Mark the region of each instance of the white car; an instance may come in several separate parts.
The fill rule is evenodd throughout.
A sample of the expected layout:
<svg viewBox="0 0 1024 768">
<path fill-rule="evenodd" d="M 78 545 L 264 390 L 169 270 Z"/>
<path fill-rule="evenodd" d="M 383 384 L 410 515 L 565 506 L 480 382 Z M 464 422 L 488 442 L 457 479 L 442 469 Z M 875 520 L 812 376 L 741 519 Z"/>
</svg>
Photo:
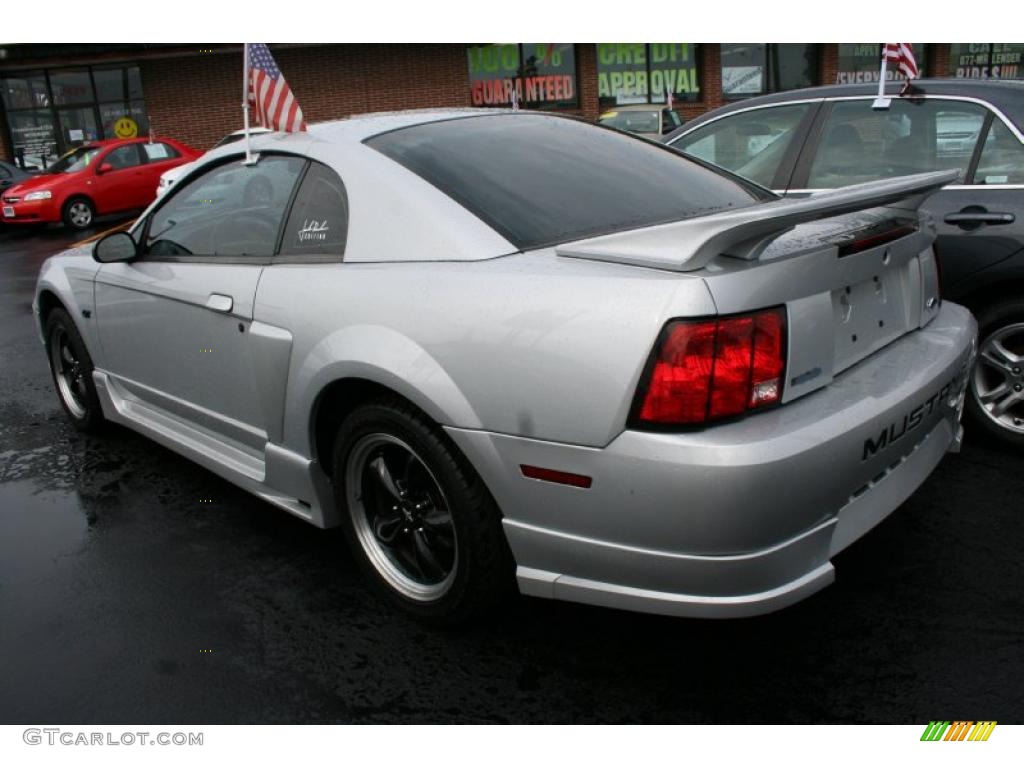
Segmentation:
<svg viewBox="0 0 1024 768">
<path fill-rule="evenodd" d="M 160 176 L 156 193 L 158 198 L 173 186 L 178 180 L 195 166 L 195 162 L 174 167 Z M 211 149 L 216 149 L 225 145 L 234 143 L 243 139 L 245 134 L 244 129 L 228 134 L 218 141 Z M 262 127 L 254 127 L 249 130 L 251 136 L 270 133 L 269 129 Z"/>
</svg>

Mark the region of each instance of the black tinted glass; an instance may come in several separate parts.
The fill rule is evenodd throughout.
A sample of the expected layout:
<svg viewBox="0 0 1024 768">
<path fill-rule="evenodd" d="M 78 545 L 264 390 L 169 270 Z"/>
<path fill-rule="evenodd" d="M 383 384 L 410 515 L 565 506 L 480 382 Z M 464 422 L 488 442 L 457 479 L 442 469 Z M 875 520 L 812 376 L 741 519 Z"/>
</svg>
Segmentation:
<svg viewBox="0 0 1024 768">
<path fill-rule="evenodd" d="M 605 233 L 635 228 L 751 205 L 761 199 L 754 190 L 664 147 L 580 121 L 542 115 L 510 114 L 449 120 L 413 126 L 372 137 L 366 143 L 441 189 L 523 250 Z"/>
<path fill-rule="evenodd" d="M 144 253 L 157 257 L 202 256 L 245 256 L 266 257 L 274 253 L 279 227 L 296 181 L 305 163 L 303 158 L 271 155 L 261 157 L 256 165 L 243 165 L 239 159 L 228 160 L 173 190 L 168 201 L 154 213 L 148 227 Z"/>
<path fill-rule="evenodd" d="M 285 230 L 280 252 L 284 255 L 330 254 L 343 255 L 348 221 L 347 197 L 341 180 L 334 171 L 319 163 L 312 163 L 297 193 Z"/>
</svg>

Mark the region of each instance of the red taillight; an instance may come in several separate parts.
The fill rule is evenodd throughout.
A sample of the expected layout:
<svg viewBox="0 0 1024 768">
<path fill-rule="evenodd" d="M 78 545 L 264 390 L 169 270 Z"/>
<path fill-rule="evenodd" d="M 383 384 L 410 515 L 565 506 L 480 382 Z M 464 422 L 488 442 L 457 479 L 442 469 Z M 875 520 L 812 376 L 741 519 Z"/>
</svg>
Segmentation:
<svg viewBox="0 0 1024 768">
<path fill-rule="evenodd" d="M 777 403 L 781 398 L 785 367 L 785 309 L 780 307 L 746 315 L 699 321 L 672 321 L 666 327 L 656 350 L 648 379 L 640 383 L 634 420 L 638 426 L 692 425 L 741 414 L 751 409 Z"/>
</svg>

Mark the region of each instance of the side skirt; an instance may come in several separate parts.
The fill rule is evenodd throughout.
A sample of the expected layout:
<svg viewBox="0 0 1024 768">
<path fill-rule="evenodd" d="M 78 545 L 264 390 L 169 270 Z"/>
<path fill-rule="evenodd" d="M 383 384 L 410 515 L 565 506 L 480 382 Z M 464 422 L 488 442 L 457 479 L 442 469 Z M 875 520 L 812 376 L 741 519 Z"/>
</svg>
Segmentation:
<svg viewBox="0 0 1024 768">
<path fill-rule="evenodd" d="M 261 457 L 212 433 L 185 422 L 168 412 L 139 400 L 120 388 L 110 375 L 97 369 L 93 377 L 104 415 L 109 420 L 134 430 L 264 500 L 320 528 L 332 527 L 338 524 L 338 515 L 334 507 L 333 496 L 328 478 L 317 463 L 282 446 L 268 442 Z"/>
</svg>

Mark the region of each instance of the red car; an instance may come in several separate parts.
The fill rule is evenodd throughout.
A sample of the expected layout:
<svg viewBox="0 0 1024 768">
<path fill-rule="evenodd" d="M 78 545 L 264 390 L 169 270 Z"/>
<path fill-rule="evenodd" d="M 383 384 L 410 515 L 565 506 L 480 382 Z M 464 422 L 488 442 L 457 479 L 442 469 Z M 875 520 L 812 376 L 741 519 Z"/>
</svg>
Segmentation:
<svg viewBox="0 0 1024 768">
<path fill-rule="evenodd" d="M 169 138 L 143 139 L 93 141 L 69 151 L 44 171 L 5 190 L 0 198 L 0 220 L 8 224 L 58 222 L 75 229 L 84 229 L 92 224 L 96 216 L 145 208 L 154 199 L 156 186 L 162 173 L 176 166 L 193 161 L 203 153 Z"/>
</svg>

